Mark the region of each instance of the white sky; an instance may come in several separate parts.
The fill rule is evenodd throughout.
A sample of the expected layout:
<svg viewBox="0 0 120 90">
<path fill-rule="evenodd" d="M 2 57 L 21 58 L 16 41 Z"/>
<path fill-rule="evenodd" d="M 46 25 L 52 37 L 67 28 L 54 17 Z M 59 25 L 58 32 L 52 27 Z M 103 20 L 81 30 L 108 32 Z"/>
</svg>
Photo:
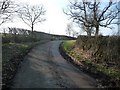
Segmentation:
<svg viewBox="0 0 120 90">
<path fill-rule="evenodd" d="M 18 1 L 14 0 L 17 2 L 27 3 L 28 5 L 28 3 L 31 4 L 35 4 L 40 5 L 38 4 L 43 4 L 46 10 L 47 11 L 45 16 L 47 20 L 46 21 L 42 23 L 38 23 L 38 24 L 34 26 L 34 30 L 39 31 L 50 33 L 62 35 L 66 35 L 66 32 L 65 32 L 67 24 L 71 21 L 68 20 L 69 17 L 62 12 L 63 8 L 67 8 L 66 7 L 68 4 L 68 0 L 16 0 Z M 2 26 L 5 27 L 14 27 L 28 29 L 30 30 L 31 28 L 25 24 L 22 20 L 14 18 L 16 19 L 12 22 L 6 24 L 6 23 Z M 114 31 L 106 29 L 101 28 L 103 29 L 101 29 L 102 34 L 104 34 L 105 35 L 114 33 Z M 81 30 L 77 30 L 78 32 Z M 116 28 L 118 27 L 116 26 L 115 26 Z"/>
<path fill-rule="evenodd" d="M 45 16 L 47 20 L 45 22 L 39 23 L 38 24 L 34 26 L 34 30 L 39 31 L 50 33 L 65 35 L 66 34 L 65 31 L 67 24 L 69 21 L 68 22 L 68 17 L 64 14 L 62 10 L 63 10 L 64 7 L 66 7 L 68 0 L 17 0 L 17 2 L 27 3 L 35 5 L 34 4 L 40 5 L 38 4 L 43 4 L 43 6 L 44 6 L 46 10 L 46 14 Z M 15 27 L 28 29 L 30 30 L 31 28 L 24 23 L 21 19 L 17 19 L 17 21 L 15 17 L 15 20 L 13 22 L 9 22 L 8 24 L 8 22 L 3 25 L 3 27 Z"/>
</svg>

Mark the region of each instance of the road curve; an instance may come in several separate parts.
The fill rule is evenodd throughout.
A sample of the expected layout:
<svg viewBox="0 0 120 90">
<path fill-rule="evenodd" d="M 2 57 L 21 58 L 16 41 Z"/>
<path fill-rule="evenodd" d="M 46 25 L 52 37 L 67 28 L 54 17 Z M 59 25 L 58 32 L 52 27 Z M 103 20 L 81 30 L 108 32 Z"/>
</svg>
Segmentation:
<svg viewBox="0 0 120 90">
<path fill-rule="evenodd" d="M 39 45 L 30 51 L 26 57 L 25 57 L 23 62 L 22 62 L 20 67 L 14 79 L 13 84 L 13 88 L 92 88 L 96 86 L 96 83 L 94 79 L 87 75 L 82 72 L 70 63 L 68 62 L 60 55 L 59 50 L 59 46 L 61 42 L 62 41 L 50 41 L 50 42 L 40 45 Z"/>
</svg>

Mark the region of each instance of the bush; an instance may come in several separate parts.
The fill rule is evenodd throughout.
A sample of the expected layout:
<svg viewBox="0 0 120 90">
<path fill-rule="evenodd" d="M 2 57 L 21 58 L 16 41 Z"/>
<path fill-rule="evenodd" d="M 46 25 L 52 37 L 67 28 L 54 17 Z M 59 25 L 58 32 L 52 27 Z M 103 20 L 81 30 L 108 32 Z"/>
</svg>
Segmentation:
<svg viewBox="0 0 120 90">
<path fill-rule="evenodd" d="M 114 36 L 108 37 L 110 36 L 100 36 L 96 37 L 92 36 L 91 37 L 85 36 L 79 36 L 76 42 L 76 43 L 78 47 L 83 49 L 84 50 L 89 51 L 87 50 L 92 51 L 91 55 L 94 57 L 95 57 L 96 62 L 101 63 L 103 63 L 107 65 L 107 66 L 111 66 L 115 64 L 115 66 L 116 64 L 119 69 L 120 67 L 120 60 L 119 62 L 120 58 L 120 37 Z"/>
</svg>

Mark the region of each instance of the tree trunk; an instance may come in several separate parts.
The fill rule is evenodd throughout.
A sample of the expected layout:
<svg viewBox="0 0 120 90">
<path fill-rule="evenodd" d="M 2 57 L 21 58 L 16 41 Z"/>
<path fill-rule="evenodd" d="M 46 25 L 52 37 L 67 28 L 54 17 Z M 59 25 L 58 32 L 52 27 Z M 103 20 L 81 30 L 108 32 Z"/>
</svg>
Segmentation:
<svg viewBox="0 0 120 90">
<path fill-rule="evenodd" d="M 32 22 L 32 26 L 31 29 L 32 31 L 31 36 L 33 40 L 33 31 L 34 27 L 33 29 L 33 24 Z"/>
<path fill-rule="evenodd" d="M 86 32 L 87 30 L 87 35 L 90 36 L 91 36 L 91 33 L 92 29 L 91 28 L 87 28 Z"/>
<path fill-rule="evenodd" d="M 6 32 L 4 28 L 4 35 L 6 38 Z"/>
<path fill-rule="evenodd" d="M 91 32 L 89 30 L 87 33 L 88 36 L 91 36 Z"/>
<path fill-rule="evenodd" d="M 99 25 L 97 25 L 96 28 L 95 36 L 98 36 L 99 32 Z"/>
</svg>

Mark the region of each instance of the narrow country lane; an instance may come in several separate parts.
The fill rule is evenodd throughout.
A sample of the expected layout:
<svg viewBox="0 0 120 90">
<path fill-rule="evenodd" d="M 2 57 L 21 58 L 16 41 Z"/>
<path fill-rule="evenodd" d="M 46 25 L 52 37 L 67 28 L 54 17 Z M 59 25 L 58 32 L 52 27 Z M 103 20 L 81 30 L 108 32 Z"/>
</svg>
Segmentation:
<svg viewBox="0 0 120 90">
<path fill-rule="evenodd" d="M 87 75 L 82 72 L 70 63 L 68 62 L 60 55 L 59 50 L 59 46 L 61 42 L 62 41 L 52 41 L 45 44 L 40 45 L 31 50 L 25 58 L 23 62 L 22 62 L 20 67 L 14 79 L 13 88 L 59 88 L 63 87 L 68 88 L 90 88 L 95 87 L 96 83 L 94 79 Z"/>
</svg>

